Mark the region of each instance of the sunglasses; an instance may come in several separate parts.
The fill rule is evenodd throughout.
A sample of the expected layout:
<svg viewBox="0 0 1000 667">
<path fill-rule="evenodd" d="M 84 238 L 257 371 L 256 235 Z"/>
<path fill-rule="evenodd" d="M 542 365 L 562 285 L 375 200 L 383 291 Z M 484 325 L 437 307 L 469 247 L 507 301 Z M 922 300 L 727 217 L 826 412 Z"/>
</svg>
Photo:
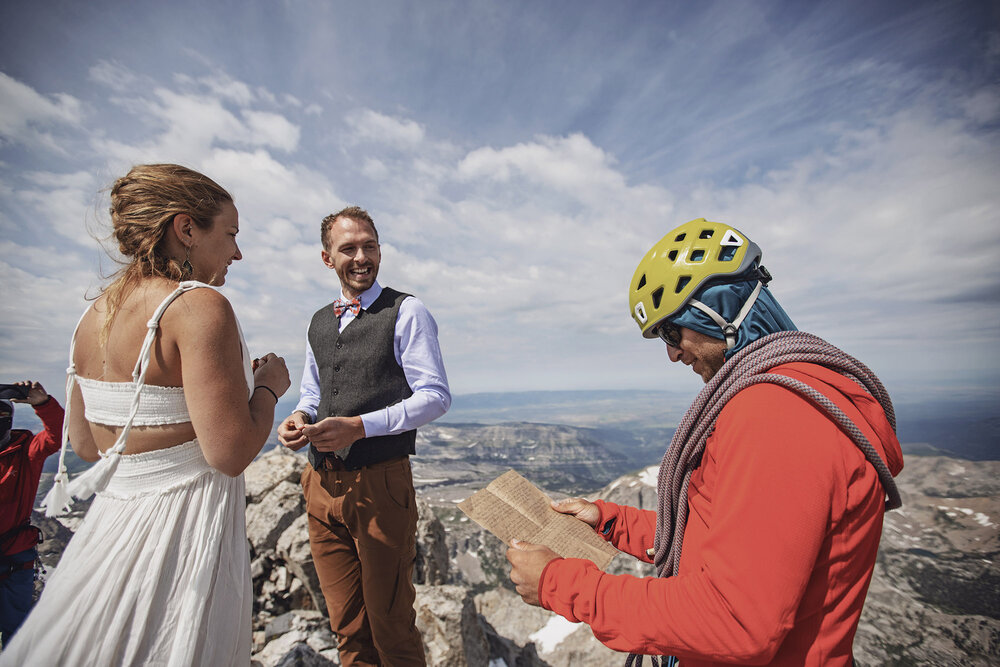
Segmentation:
<svg viewBox="0 0 1000 667">
<path fill-rule="evenodd" d="M 656 335 L 668 345 L 675 348 L 679 347 L 681 340 L 681 334 L 680 327 L 668 322 L 663 322 L 655 327 L 653 331 Z"/>
</svg>

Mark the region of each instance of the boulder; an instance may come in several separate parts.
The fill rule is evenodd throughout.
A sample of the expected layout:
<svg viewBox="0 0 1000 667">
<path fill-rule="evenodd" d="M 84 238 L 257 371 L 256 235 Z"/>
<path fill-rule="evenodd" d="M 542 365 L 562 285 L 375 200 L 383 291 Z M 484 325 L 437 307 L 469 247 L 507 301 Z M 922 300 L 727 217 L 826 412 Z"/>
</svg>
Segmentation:
<svg viewBox="0 0 1000 667">
<path fill-rule="evenodd" d="M 416 624 L 422 636 L 428 665 L 455 667 L 471 667 L 486 665 L 490 662 L 489 645 L 478 619 L 473 601 L 467 588 L 449 585 L 435 586 L 418 585 L 416 600 Z"/>
<path fill-rule="evenodd" d="M 432 585 L 448 583 L 449 569 L 448 549 L 445 532 L 443 525 L 434 513 L 429 504 L 422 500 L 417 499 L 418 514 L 416 544 L 416 558 L 414 572 L 414 583 Z"/>
<path fill-rule="evenodd" d="M 339 661 L 333 661 L 317 652 L 307 644 L 296 643 L 291 650 L 287 653 L 276 663 L 275 667 L 326 667 L 332 665 L 340 665 Z"/>
<path fill-rule="evenodd" d="M 261 455 L 247 467 L 244 473 L 247 500 L 248 504 L 258 503 L 270 491 L 283 482 L 299 483 L 302 471 L 307 462 L 304 456 L 292 452 L 280 446 Z"/>
<path fill-rule="evenodd" d="M 251 655 L 251 667 L 328 667 L 341 664 L 334 648 L 332 654 L 321 653 L 310 646 L 308 642 L 308 632 L 303 630 L 295 630 L 284 634 L 268 643 L 261 651 Z"/>
<path fill-rule="evenodd" d="M 326 604 L 312 558 L 309 541 L 308 530 L 308 517 L 304 513 L 299 516 L 286 528 L 277 541 L 276 548 L 276 556 L 283 561 L 288 570 L 304 587 L 312 601 L 312 607 L 326 615 Z"/>
<path fill-rule="evenodd" d="M 297 665 L 322 667 L 340 664 L 336 649 L 336 640 L 329 628 L 328 620 L 317 611 L 296 609 L 273 618 L 268 622 L 261 638 L 264 647 L 252 655 L 252 664 L 256 664 L 260 667 L 271 667 Z"/>
<path fill-rule="evenodd" d="M 279 536 L 298 518 L 304 515 L 305 505 L 300 486 L 287 481 L 282 481 L 256 503 L 249 505 L 246 510 L 247 535 L 256 555 L 274 550 Z"/>
<path fill-rule="evenodd" d="M 572 623 L 552 612 L 525 604 L 517 594 L 505 589 L 499 588 L 482 593 L 475 598 L 476 607 L 484 622 L 497 638 L 491 642 L 491 656 L 502 657 L 505 651 L 510 658 L 503 658 L 511 665 L 547 665 L 553 667 L 599 667 L 624 663 L 626 656 L 608 648 L 597 640 L 588 626 L 580 623 Z"/>
</svg>

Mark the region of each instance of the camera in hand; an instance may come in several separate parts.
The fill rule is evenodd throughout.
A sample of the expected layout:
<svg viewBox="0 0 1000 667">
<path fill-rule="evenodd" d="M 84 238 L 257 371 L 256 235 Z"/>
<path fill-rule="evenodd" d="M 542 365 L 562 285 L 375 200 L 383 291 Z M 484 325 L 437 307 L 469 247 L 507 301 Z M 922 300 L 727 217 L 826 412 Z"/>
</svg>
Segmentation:
<svg viewBox="0 0 1000 667">
<path fill-rule="evenodd" d="M 0 399 L 26 399 L 29 392 L 29 387 L 24 385 L 6 384 L 0 384 Z"/>
</svg>

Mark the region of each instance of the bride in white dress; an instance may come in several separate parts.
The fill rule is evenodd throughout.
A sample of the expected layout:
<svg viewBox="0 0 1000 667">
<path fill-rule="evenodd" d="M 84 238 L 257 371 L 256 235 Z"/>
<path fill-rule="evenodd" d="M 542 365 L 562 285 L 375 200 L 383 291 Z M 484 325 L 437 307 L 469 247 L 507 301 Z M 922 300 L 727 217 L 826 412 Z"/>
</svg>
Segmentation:
<svg viewBox="0 0 1000 667">
<path fill-rule="evenodd" d="M 113 233 L 128 263 L 84 314 L 74 335 L 67 384 L 68 405 L 58 480 L 44 503 L 51 514 L 63 510 L 72 497 L 97 495 L 30 615 L 0 656 L 0 665 L 248 665 L 250 660 L 252 595 L 245 525 L 244 469 L 262 448 L 271 430 L 276 400 L 290 385 L 284 360 L 270 353 L 252 363 L 231 305 L 214 287 L 223 285 L 229 265 L 242 257 L 236 241 L 240 221 L 231 196 L 208 177 L 177 165 L 139 165 L 114 184 L 111 194 Z M 70 481 L 63 465 L 67 433 L 75 453 L 97 464 Z"/>
</svg>

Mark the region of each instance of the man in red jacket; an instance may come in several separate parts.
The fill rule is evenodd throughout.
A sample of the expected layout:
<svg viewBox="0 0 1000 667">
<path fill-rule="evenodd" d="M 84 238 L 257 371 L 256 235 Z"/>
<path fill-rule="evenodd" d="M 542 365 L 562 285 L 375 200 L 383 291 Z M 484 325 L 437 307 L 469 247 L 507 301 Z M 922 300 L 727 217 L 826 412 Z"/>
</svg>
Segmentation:
<svg viewBox="0 0 1000 667">
<path fill-rule="evenodd" d="M 49 396 L 39 382 L 17 382 L 11 389 L 11 394 L 18 396 L 26 394 L 24 398 L 12 397 L 12 401 L 32 404 L 45 429 L 35 437 L 27 430 L 12 430 L 13 405 L 7 400 L 0 400 L 0 636 L 5 647 L 30 610 L 33 596 L 34 565 L 37 558 L 37 545 L 41 537 L 39 529 L 30 524 L 30 518 L 45 458 L 59 449 L 64 415 L 63 409 L 55 399 Z"/>
<path fill-rule="evenodd" d="M 662 665 L 679 658 L 684 667 L 727 664 L 812 665 L 851 665 L 852 644 L 875 562 L 885 510 L 900 506 L 893 478 L 903 467 L 892 405 L 881 383 L 866 366 L 815 336 L 798 331 L 766 286 L 771 277 L 760 264 L 761 249 L 735 228 L 698 219 L 672 230 L 643 257 L 630 285 L 630 312 L 645 337 L 664 340 L 670 360 L 690 366 L 707 383 L 680 423 L 660 466 L 657 512 L 576 498 L 554 503 L 554 508 L 588 523 L 618 549 L 656 566 L 658 578 L 606 575 L 588 560 L 560 558 L 546 547 L 515 541 L 507 552 L 512 580 L 524 600 L 591 626 L 595 636 L 611 648 L 636 655 L 670 656 Z"/>
</svg>

